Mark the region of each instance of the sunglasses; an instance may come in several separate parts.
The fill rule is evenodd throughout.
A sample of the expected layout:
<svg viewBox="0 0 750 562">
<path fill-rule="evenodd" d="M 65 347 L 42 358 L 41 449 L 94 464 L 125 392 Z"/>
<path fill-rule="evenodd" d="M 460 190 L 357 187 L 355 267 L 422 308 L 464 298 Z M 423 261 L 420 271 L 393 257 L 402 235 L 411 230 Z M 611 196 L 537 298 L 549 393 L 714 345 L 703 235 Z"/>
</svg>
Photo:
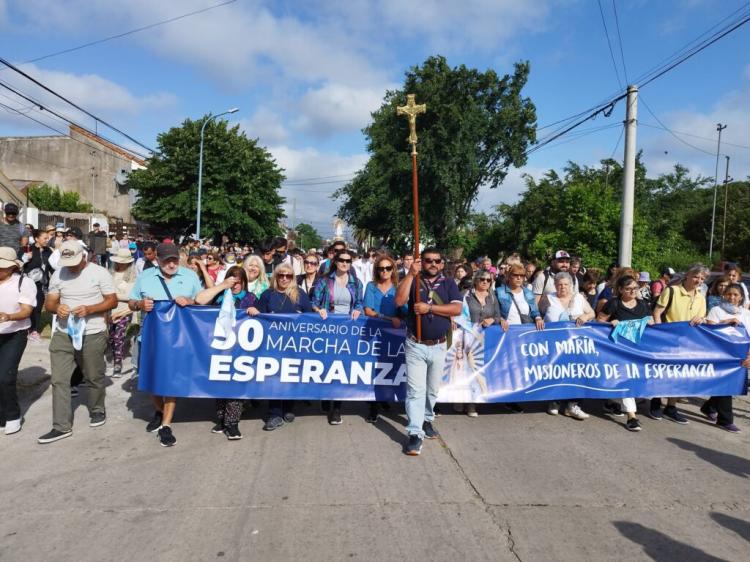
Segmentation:
<svg viewBox="0 0 750 562">
<path fill-rule="evenodd" d="M 375 268 L 379 271 L 384 272 L 390 272 L 393 270 L 393 266 L 381 266 L 383 267 L 379 267 Z"/>
<path fill-rule="evenodd" d="M 633 292 L 639 289 L 637 288 L 639 287 L 625 287 L 624 286 L 623 291 Z"/>
<path fill-rule="evenodd" d="M 315 261 L 313 261 L 305 260 L 304 263 L 305 265 L 318 266 L 319 262 Z"/>
<path fill-rule="evenodd" d="M 289 273 L 278 273 L 277 276 L 278 279 L 287 279 L 291 280 L 294 276 L 293 274 Z"/>
<path fill-rule="evenodd" d="M 431 259 L 433 258 L 425 258 L 422 260 L 425 264 L 429 265 L 434 264 L 440 264 L 444 261 L 443 260 L 442 258 Z"/>
<path fill-rule="evenodd" d="M 478 282 L 491 282 L 491 278 L 483 277 L 478 279 Z"/>
<path fill-rule="evenodd" d="M 511 274 L 510 277 L 512 277 L 525 278 L 525 274 Z"/>
<path fill-rule="evenodd" d="M 352 259 L 344 259 L 340 258 L 336 260 L 339 263 L 350 264 L 352 263 Z"/>
</svg>

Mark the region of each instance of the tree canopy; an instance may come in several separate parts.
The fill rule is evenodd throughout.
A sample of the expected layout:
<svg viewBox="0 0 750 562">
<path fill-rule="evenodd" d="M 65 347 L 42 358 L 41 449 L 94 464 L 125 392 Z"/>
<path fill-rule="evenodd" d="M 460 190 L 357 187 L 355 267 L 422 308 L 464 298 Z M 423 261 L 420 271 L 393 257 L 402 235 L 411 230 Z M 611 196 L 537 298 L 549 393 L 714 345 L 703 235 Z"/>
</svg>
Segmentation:
<svg viewBox="0 0 750 562">
<path fill-rule="evenodd" d="M 306 223 L 299 223 L 295 229 L 298 235 L 297 246 L 306 250 L 322 248 L 323 240 L 314 227 Z"/>
<path fill-rule="evenodd" d="M 206 127 L 204 137 L 202 192 L 201 235 L 227 234 L 233 240 L 256 241 L 280 233 L 279 221 L 283 216 L 282 204 L 285 200 L 278 194 L 284 175 L 269 153 L 239 130 L 238 125 L 229 129 L 226 121 L 210 121 Z M 158 135 L 158 153 L 149 160 L 147 168 L 133 171 L 128 178 L 128 186 L 138 191 L 138 199 L 133 208 L 133 216 L 170 232 L 188 234 L 195 232 L 200 132 L 204 120 L 185 120 L 181 125 Z"/>
<path fill-rule="evenodd" d="M 398 248 L 407 244 L 412 222 L 411 167 L 407 120 L 396 113 L 396 107 L 406 104 L 406 93 L 414 93 L 418 103 L 427 103 L 427 113 L 417 118 L 421 229 L 431 241 L 442 247 L 453 246 L 476 198 L 480 186 L 498 187 L 504 180 L 510 167 L 525 165 L 527 145 L 535 141 L 536 110 L 530 99 L 520 95 L 529 75 L 529 63 L 516 63 L 513 75 L 498 76 L 494 69 L 483 72 L 462 65 L 451 69 L 444 57 L 434 56 L 407 72 L 402 89 L 387 92 L 382 105 L 372 116 L 372 123 L 363 131 L 368 140 L 369 160 L 352 181 L 333 195 L 341 201 L 338 215 L 356 229 L 367 231 Z"/>
<path fill-rule="evenodd" d="M 41 210 L 63 212 L 78 212 L 87 213 L 93 211 L 92 204 L 81 202 L 79 193 L 75 192 L 65 192 L 61 190 L 59 186 L 51 186 L 45 183 L 40 185 L 29 188 L 29 201 L 36 207 Z"/>
</svg>

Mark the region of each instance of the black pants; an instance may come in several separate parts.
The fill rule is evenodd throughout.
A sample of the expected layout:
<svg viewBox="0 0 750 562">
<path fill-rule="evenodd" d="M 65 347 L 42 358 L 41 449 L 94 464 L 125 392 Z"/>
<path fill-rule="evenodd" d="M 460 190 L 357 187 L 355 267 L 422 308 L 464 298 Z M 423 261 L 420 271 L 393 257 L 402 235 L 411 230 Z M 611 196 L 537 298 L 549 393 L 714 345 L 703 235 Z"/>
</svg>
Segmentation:
<svg viewBox="0 0 750 562">
<path fill-rule="evenodd" d="M 713 396 L 705 403 L 711 408 L 717 411 L 717 425 L 728 425 L 733 423 L 732 396 Z"/>
<path fill-rule="evenodd" d="M 41 313 L 43 308 L 45 297 L 42 283 L 36 283 L 37 293 L 36 297 L 37 303 L 30 318 L 31 324 L 30 331 L 35 332 L 41 332 Z"/>
<path fill-rule="evenodd" d="M 295 401 L 291 400 L 268 400 L 269 412 L 269 417 L 282 417 L 285 413 L 289 412 L 293 413 Z"/>
<path fill-rule="evenodd" d="M 10 334 L 0 334 L 0 419 L 7 421 L 19 420 L 21 414 L 17 396 L 17 383 L 18 367 L 27 343 L 28 330 L 21 330 Z"/>
</svg>

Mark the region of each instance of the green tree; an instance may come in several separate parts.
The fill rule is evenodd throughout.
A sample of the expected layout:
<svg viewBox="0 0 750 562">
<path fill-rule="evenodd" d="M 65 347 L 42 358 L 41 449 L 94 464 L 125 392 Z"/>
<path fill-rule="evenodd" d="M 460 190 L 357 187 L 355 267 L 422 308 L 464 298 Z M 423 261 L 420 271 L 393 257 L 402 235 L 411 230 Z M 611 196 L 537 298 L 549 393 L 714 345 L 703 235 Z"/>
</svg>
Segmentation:
<svg viewBox="0 0 750 562">
<path fill-rule="evenodd" d="M 255 241 L 280 233 L 279 221 L 283 216 L 282 205 L 285 201 L 279 194 L 280 185 L 284 177 L 281 170 L 268 152 L 239 130 L 238 126 L 229 129 L 226 121 L 211 121 L 205 128 L 202 191 L 201 235 L 213 235 L 226 234 L 234 240 Z M 133 171 L 128 178 L 128 186 L 137 191 L 138 199 L 133 208 L 134 217 L 172 232 L 186 234 L 195 232 L 200 131 L 205 120 L 194 121 L 187 119 L 179 126 L 158 135 L 158 153 L 149 160 L 147 168 Z"/>
<path fill-rule="evenodd" d="M 51 186 L 45 183 L 29 189 L 29 201 L 36 207 L 41 210 L 63 212 L 73 212 L 90 213 L 93 209 L 91 203 L 85 203 L 80 201 L 80 195 L 76 192 L 63 192 L 59 186 Z"/>
<path fill-rule="evenodd" d="M 298 234 L 297 246 L 307 250 L 315 248 L 319 248 L 323 245 L 323 240 L 316 230 L 310 225 L 306 223 L 301 223 L 296 226 L 296 230 Z"/>
<path fill-rule="evenodd" d="M 510 166 L 518 167 L 526 164 L 526 147 L 535 140 L 536 111 L 531 100 L 520 95 L 529 75 L 529 63 L 516 63 L 513 74 L 499 77 L 493 69 L 482 72 L 462 65 L 451 69 L 444 57 L 434 56 L 407 72 L 402 90 L 387 91 L 383 104 L 373 115 L 372 123 L 363 130 L 368 140 L 369 161 L 352 181 L 333 195 L 341 201 L 338 215 L 353 227 L 366 230 L 397 247 L 405 245 L 411 231 L 412 213 L 411 181 L 411 159 L 406 139 L 409 133 L 407 119 L 396 114 L 396 107 L 406 103 L 406 93 L 414 93 L 418 102 L 427 104 L 427 113 L 418 117 L 421 229 L 426 238 L 443 247 L 455 245 L 481 186 L 496 188 L 503 182 Z"/>
</svg>

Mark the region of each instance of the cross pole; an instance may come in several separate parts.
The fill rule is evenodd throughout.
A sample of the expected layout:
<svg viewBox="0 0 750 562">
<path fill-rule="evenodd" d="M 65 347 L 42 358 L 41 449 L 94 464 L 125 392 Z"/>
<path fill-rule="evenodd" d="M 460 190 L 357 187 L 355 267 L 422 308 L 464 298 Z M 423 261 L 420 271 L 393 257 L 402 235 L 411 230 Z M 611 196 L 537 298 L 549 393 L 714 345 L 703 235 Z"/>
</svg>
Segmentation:
<svg viewBox="0 0 750 562">
<path fill-rule="evenodd" d="M 417 163 L 417 155 L 416 146 L 417 142 L 416 125 L 416 119 L 418 115 L 426 112 L 426 104 L 415 104 L 415 94 L 407 94 L 407 105 L 397 107 L 397 115 L 406 115 L 408 119 L 410 133 L 407 141 L 411 144 L 412 174 L 413 214 L 414 215 L 413 232 L 414 245 L 413 248 L 415 261 L 419 258 L 419 209 L 418 186 Z M 415 302 L 420 302 L 420 277 L 418 273 L 415 279 L 416 286 L 415 293 Z M 421 319 L 419 314 L 416 314 L 416 334 L 417 340 L 421 340 Z"/>
</svg>

